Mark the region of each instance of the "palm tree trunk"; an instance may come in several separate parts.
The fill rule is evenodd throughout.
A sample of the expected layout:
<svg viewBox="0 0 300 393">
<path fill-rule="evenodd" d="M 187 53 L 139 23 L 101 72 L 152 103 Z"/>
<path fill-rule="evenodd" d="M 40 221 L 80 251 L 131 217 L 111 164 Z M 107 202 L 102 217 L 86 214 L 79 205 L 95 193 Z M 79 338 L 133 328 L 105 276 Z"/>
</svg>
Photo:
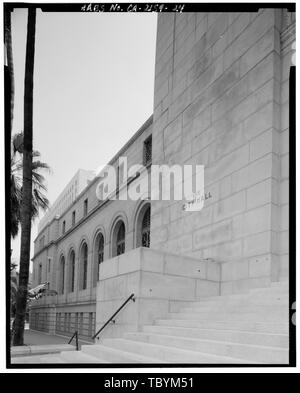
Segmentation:
<svg viewBox="0 0 300 393">
<path fill-rule="evenodd" d="M 5 33 L 4 37 L 6 50 L 6 57 L 8 70 L 9 74 L 10 94 L 10 132 L 11 132 L 13 121 L 14 99 L 14 73 L 13 60 L 12 45 L 11 22 L 11 9 L 7 4 L 4 9 L 4 17 Z"/>
<path fill-rule="evenodd" d="M 32 168 L 33 122 L 33 85 L 34 63 L 35 42 L 36 10 L 33 6 L 28 9 L 27 38 L 26 54 L 25 73 L 24 100 L 24 133 L 23 156 L 23 183 L 21 207 L 21 245 L 20 258 L 19 283 L 16 306 L 15 329 L 13 343 L 15 345 L 23 345 L 24 341 L 24 328 L 26 312 L 29 273 L 30 255 L 31 227 L 32 195 Z"/>
</svg>

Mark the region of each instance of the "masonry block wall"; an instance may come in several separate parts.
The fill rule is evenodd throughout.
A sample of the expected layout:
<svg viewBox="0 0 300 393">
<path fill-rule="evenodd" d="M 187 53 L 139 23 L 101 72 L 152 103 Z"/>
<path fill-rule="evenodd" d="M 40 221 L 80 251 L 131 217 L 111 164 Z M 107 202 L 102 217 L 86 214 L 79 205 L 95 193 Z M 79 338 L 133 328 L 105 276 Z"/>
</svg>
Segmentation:
<svg viewBox="0 0 300 393">
<path fill-rule="evenodd" d="M 211 194 L 201 212 L 184 212 L 182 201 L 152 201 L 151 247 L 169 252 L 216 260 L 225 262 L 222 277 L 222 292 L 232 292 L 234 286 L 243 286 L 245 280 L 253 286 L 263 286 L 274 280 L 284 279 L 288 272 L 287 224 L 288 201 L 288 93 L 290 58 L 290 44 L 282 54 L 285 10 L 263 9 L 256 13 L 206 13 L 158 14 L 155 84 L 153 140 L 153 163 L 205 165 L 205 192 Z"/>
</svg>

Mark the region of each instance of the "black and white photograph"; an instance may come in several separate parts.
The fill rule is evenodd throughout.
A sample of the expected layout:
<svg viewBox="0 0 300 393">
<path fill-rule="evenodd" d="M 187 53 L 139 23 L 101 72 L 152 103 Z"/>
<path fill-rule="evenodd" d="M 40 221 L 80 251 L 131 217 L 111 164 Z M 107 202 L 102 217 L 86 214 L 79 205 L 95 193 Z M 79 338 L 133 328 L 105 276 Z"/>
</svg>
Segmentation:
<svg viewBox="0 0 300 393">
<path fill-rule="evenodd" d="M 3 188 L 3 264 L 1 359 L 5 372 L 43 369 L 48 372 L 95 369 L 100 373 L 112 370 L 103 382 L 102 388 L 119 388 L 123 391 L 161 388 L 200 389 L 189 373 L 203 372 L 207 369 L 246 370 L 296 372 L 296 3 L 291 3 L 23 3 L 3 2 L 4 79 Z M 184 370 L 175 378 L 158 378 L 166 370 Z M 129 379 L 118 378 L 119 369 L 131 371 Z"/>
</svg>

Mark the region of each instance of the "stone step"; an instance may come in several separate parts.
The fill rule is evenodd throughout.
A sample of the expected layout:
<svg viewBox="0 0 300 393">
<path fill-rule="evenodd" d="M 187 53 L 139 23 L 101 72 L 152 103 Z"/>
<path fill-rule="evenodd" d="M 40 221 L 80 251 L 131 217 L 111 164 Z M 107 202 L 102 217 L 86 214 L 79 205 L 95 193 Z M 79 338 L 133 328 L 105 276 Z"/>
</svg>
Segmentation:
<svg viewBox="0 0 300 393">
<path fill-rule="evenodd" d="M 92 356 L 82 352 L 83 351 L 74 351 L 70 352 L 61 352 L 60 356 L 65 362 L 72 363 L 109 363 L 106 361 L 104 361 L 99 358 Z"/>
<path fill-rule="evenodd" d="M 60 358 L 60 354 L 56 353 L 58 354 L 52 355 L 43 355 L 23 356 L 15 357 L 11 358 L 11 363 L 14 364 L 44 364 L 55 363 L 53 364 L 60 363 L 65 363 L 65 361 L 64 360 Z"/>
<path fill-rule="evenodd" d="M 281 306 L 289 307 L 289 296 L 273 296 L 272 298 L 265 296 L 258 296 L 260 297 L 251 298 L 247 297 L 231 299 L 232 298 L 223 299 L 223 298 L 212 300 L 214 299 L 207 300 L 203 300 L 195 302 L 191 302 L 187 303 L 187 307 L 192 306 L 205 306 L 209 307 L 236 306 Z"/>
<path fill-rule="evenodd" d="M 62 351 L 72 351 L 74 350 L 74 346 L 69 344 L 47 344 L 45 345 L 33 345 L 13 346 L 11 349 L 11 355 L 12 357 L 19 356 L 24 356 L 45 355 L 59 353 Z"/>
<path fill-rule="evenodd" d="M 273 347 L 278 347 L 288 349 L 289 345 L 289 339 L 288 335 L 247 332 L 232 330 L 203 329 L 198 328 L 161 326 L 153 325 L 151 326 L 144 326 L 143 331 L 145 333 L 152 333 L 156 334 L 177 336 L 193 338 L 206 339 L 244 344 L 257 345 L 261 345 Z"/>
<path fill-rule="evenodd" d="M 274 299 L 282 297 L 283 298 L 288 299 L 289 293 L 287 289 L 283 288 L 271 288 L 265 289 L 267 288 L 261 289 L 262 288 L 258 289 L 252 290 L 248 292 L 237 293 L 239 294 L 218 295 L 209 297 L 203 297 L 199 300 L 202 302 L 213 301 L 211 300 L 220 301 L 236 300 L 249 299 L 249 300 L 256 299 L 262 299 L 262 295 L 267 298 L 270 299 Z"/>
<path fill-rule="evenodd" d="M 228 305 L 205 305 L 207 304 L 197 305 L 191 304 L 190 306 L 181 308 L 181 312 L 186 312 L 190 313 L 197 312 L 215 312 L 238 313 L 242 314 L 249 313 L 255 313 L 260 314 L 262 313 L 267 314 L 271 313 L 271 314 L 279 316 L 279 317 L 288 313 L 288 305 Z"/>
<path fill-rule="evenodd" d="M 229 342 L 199 339 L 175 336 L 149 333 L 126 333 L 123 338 L 130 340 L 134 343 L 138 341 L 145 343 L 155 344 L 172 348 L 178 348 L 191 351 L 198 351 L 202 354 L 211 354 L 245 360 L 247 359 L 257 363 L 288 364 L 289 360 L 289 351 L 285 349 L 274 347 L 269 347 L 245 344 L 240 344 Z M 144 351 L 146 351 L 148 347 L 144 347 Z"/>
<path fill-rule="evenodd" d="M 212 321 L 221 320 L 225 321 L 246 322 L 261 322 L 259 323 L 267 322 L 272 323 L 277 323 L 280 315 L 273 315 L 271 314 L 267 315 L 264 313 L 239 313 L 238 311 L 229 313 L 223 312 L 215 312 L 213 310 L 209 312 L 189 312 L 168 313 L 167 316 L 170 319 L 178 319 L 197 320 L 201 321 L 205 320 Z M 280 317 L 280 321 L 288 323 L 289 317 L 288 312 L 284 312 Z"/>
<path fill-rule="evenodd" d="M 277 323 L 259 322 L 237 321 L 228 321 L 216 320 L 212 321 L 204 320 L 173 319 L 159 319 L 155 321 L 155 325 L 161 326 L 182 327 L 198 328 L 205 329 L 228 330 L 235 330 L 249 332 L 265 333 L 282 334 L 288 334 L 289 330 L 289 323 Z"/>
<path fill-rule="evenodd" d="M 66 363 L 64 359 L 63 360 L 59 354 L 55 355 L 57 356 L 45 356 L 41 358 L 41 363 L 50 364 L 57 364 L 62 363 L 60 364 Z"/>
<path fill-rule="evenodd" d="M 127 351 L 117 347 L 113 346 L 109 346 L 106 344 L 106 340 L 119 340 L 117 339 L 105 339 L 102 344 L 98 344 L 85 346 L 82 346 L 82 352 L 87 355 L 95 357 L 99 359 L 104 363 L 158 363 L 157 359 L 150 356 L 144 356 L 144 353 L 140 354 L 132 353 L 131 351 Z"/>
<path fill-rule="evenodd" d="M 224 356 L 220 356 L 212 354 L 172 347 L 163 345 L 148 343 L 139 340 L 123 339 L 105 339 L 104 344 L 113 347 L 139 354 L 146 354 L 157 359 L 157 363 L 165 362 L 168 363 L 191 363 L 198 364 L 202 363 L 207 364 L 237 364 L 246 363 L 240 359 Z M 253 363 L 250 360 L 249 363 Z"/>
</svg>

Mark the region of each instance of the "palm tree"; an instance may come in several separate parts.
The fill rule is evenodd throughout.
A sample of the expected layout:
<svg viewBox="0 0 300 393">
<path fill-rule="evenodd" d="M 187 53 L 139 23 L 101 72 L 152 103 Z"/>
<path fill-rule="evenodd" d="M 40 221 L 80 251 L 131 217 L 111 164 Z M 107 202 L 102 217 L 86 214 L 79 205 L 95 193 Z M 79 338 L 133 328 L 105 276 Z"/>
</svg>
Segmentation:
<svg viewBox="0 0 300 393">
<path fill-rule="evenodd" d="M 12 317 L 15 313 L 16 297 L 17 296 L 18 282 L 17 274 L 15 272 L 16 265 L 12 266 L 11 265 L 11 270 L 10 289 L 10 294 L 11 296 L 10 301 L 11 311 L 11 315 Z"/>
<path fill-rule="evenodd" d="M 24 136 L 22 132 L 13 136 L 12 144 L 11 165 L 11 235 L 14 239 L 17 235 L 19 230 L 20 216 L 20 211 L 22 196 L 22 180 L 23 164 L 22 160 L 23 150 L 23 144 Z M 31 213 L 33 221 L 38 215 L 39 209 L 46 210 L 49 206 L 49 201 L 43 192 L 45 192 L 46 188 L 44 184 L 45 178 L 40 172 L 42 170 L 50 170 L 49 166 L 45 163 L 40 161 L 40 153 L 37 151 L 33 151 L 32 155 L 33 159 L 32 166 L 32 211 Z"/>
<path fill-rule="evenodd" d="M 9 107 L 10 116 L 7 120 L 10 124 L 9 130 L 6 131 L 11 132 L 13 119 L 14 101 L 14 71 L 13 60 L 12 45 L 11 22 L 11 13 L 12 9 L 9 4 L 5 4 L 4 7 L 4 36 L 6 52 L 6 56 L 8 73 L 8 81 L 9 85 L 6 90 L 9 90 L 10 94 L 9 100 L 10 102 L 10 109 Z"/>
<path fill-rule="evenodd" d="M 21 242 L 20 259 L 19 282 L 16 304 L 16 315 L 14 327 L 13 345 L 23 345 L 24 341 L 24 329 L 26 312 L 28 288 L 30 257 L 31 226 L 32 216 L 32 186 L 33 180 L 32 176 L 33 162 L 33 94 L 35 41 L 36 19 L 36 10 L 35 5 L 31 5 L 28 9 L 27 38 L 26 50 L 25 71 L 24 102 L 24 127 L 23 150 L 23 175 L 22 188 L 21 211 Z"/>
</svg>

